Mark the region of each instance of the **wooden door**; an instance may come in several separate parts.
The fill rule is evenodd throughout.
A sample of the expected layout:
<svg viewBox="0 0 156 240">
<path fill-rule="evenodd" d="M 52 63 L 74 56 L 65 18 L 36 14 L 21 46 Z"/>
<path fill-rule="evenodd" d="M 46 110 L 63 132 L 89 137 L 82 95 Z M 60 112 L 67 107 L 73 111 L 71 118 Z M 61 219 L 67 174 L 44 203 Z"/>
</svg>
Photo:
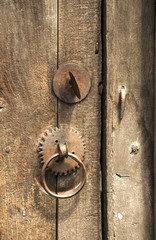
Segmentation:
<svg viewBox="0 0 156 240">
<path fill-rule="evenodd" d="M 0 148 L 0 240 L 14 240 L 29 239 L 38 240 L 42 239 L 71 240 L 97 240 L 104 239 L 137 240 L 153 240 L 153 234 L 153 96 L 154 62 L 154 0 L 123 0 L 119 1 L 109 0 L 105 1 L 95 0 L 1 0 L 0 7 Z M 69 126 L 79 131 L 84 140 L 86 147 L 84 161 L 87 171 L 87 180 L 86 184 L 80 193 L 72 198 L 57 200 L 44 192 L 38 181 L 41 174 L 41 161 L 38 155 L 38 148 L 41 137 L 49 127 L 65 128 Z M 52 90 L 52 81 L 57 70 L 68 61 L 77 63 L 87 69 L 92 83 L 91 90 L 85 100 L 75 104 L 64 103 L 58 99 Z M 65 176 L 57 177 L 51 173 L 50 182 L 57 190 L 60 184 L 66 186 L 75 181 L 75 173 Z M 102 212 L 101 210 L 100 187 L 100 158 L 103 173 Z M 121 92 L 123 85 L 126 92 L 125 101 L 121 104 Z M 103 82 L 103 91 L 102 100 L 98 90 L 102 88 L 101 82 Z M 121 106 L 124 110 L 121 118 Z M 101 230 L 101 218 L 103 230 Z M 103 48 L 101 43 L 102 38 Z"/>
<path fill-rule="evenodd" d="M 101 239 L 101 219 L 100 196 L 100 147 L 101 139 L 100 135 L 101 129 L 101 98 L 98 92 L 98 86 L 101 79 L 101 66 L 100 27 L 101 5 L 99 0 L 58 0 L 9 0 L 11 1 L 1 0 L 0 5 L 0 74 L 0 170 L 0 239 L 4 240 L 31 239 L 35 240 L 44 239 Z M 85 158 L 84 162 L 88 173 L 87 182 L 83 190 L 75 197 L 65 200 L 57 200 L 44 193 L 35 179 L 40 174 L 41 166 L 37 151 L 41 134 L 45 132 L 48 126 L 54 127 L 72 127 L 79 131 L 84 139 L 86 147 Z M 61 102 L 52 91 L 51 83 L 58 68 L 67 61 L 74 61 L 86 68 L 89 73 L 92 83 L 91 91 L 86 99 L 76 104 L 69 104 Z M 63 177 L 65 182 L 67 178 Z"/>
</svg>

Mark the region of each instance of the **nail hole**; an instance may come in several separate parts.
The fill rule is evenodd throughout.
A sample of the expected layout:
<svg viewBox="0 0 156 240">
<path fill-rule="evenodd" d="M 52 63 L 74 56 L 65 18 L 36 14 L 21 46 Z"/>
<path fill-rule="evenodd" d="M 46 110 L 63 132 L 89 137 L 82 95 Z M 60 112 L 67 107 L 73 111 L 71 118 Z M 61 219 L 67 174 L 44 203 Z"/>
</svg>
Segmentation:
<svg viewBox="0 0 156 240">
<path fill-rule="evenodd" d="M 72 152 L 72 154 L 75 154 L 75 152 Z"/>
<path fill-rule="evenodd" d="M 99 50 L 99 43 L 97 41 L 95 44 L 95 54 L 98 54 Z"/>
<path fill-rule="evenodd" d="M 58 143 L 58 140 L 55 140 L 56 143 Z"/>
</svg>

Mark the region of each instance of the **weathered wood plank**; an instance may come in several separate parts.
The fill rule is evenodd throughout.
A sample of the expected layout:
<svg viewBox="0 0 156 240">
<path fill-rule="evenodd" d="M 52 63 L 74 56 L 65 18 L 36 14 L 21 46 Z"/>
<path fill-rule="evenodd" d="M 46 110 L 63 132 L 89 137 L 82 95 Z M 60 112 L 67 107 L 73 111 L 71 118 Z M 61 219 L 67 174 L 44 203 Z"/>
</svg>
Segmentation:
<svg viewBox="0 0 156 240">
<path fill-rule="evenodd" d="M 106 125 L 107 129 L 106 138 L 107 191 L 107 201 L 108 207 L 107 211 L 108 217 L 108 239 L 118 239 L 122 240 L 141 239 L 139 240 L 153 239 L 153 144 L 153 107 L 154 51 L 154 0 L 146 1 L 137 0 L 109 1 L 106 2 L 106 28 L 107 33 L 106 37 L 107 45 L 107 94 L 106 98 L 107 110 L 107 116 Z M 125 86 L 127 94 L 125 104 L 125 112 L 122 120 L 119 119 L 119 94 L 121 86 Z"/>
<path fill-rule="evenodd" d="M 8 1 L 2 0 L 0 2 L 0 64 L 0 95 L 1 99 L 0 104 L 0 164 L 1 168 L 0 181 L 0 239 L 37 239 L 55 239 L 55 199 L 50 198 L 42 192 L 35 181 L 35 177 L 39 169 L 39 162 L 36 150 L 37 148 L 39 135 L 43 132 L 48 125 L 56 126 L 57 122 L 57 108 L 56 99 L 51 93 L 51 80 L 57 67 L 57 1 L 45 0 L 47 1 L 21 0 L 23 1 L 13 0 Z"/>
<path fill-rule="evenodd" d="M 59 65 L 67 61 L 71 61 L 80 62 L 89 72 L 92 82 L 92 86 L 91 91 L 86 99 L 80 103 L 74 104 L 72 105 L 59 102 L 59 125 L 63 125 L 73 127 L 80 132 L 84 139 L 86 144 L 85 164 L 87 169 L 88 175 L 87 183 L 82 191 L 73 198 L 65 200 L 59 200 L 58 229 L 59 229 L 58 236 L 60 240 L 76 239 L 97 240 L 101 239 L 101 224 L 100 189 L 100 140 L 100 124 L 100 107 L 101 109 L 100 97 L 98 91 L 98 85 L 101 79 L 101 66 L 100 49 L 99 54 L 95 54 L 99 51 L 95 47 L 99 41 L 100 33 L 100 0 L 86 0 L 82 1 L 76 0 L 71 1 L 69 0 L 60 0 L 59 29 Z M 67 180 L 64 179 L 68 185 Z"/>
</svg>

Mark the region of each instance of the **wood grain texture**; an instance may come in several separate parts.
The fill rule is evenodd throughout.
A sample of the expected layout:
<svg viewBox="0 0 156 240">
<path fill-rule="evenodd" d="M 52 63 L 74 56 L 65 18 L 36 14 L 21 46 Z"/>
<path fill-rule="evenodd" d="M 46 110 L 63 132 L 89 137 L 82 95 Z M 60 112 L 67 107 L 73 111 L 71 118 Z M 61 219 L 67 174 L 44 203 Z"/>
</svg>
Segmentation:
<svg viewBox="0 0 156 240">
<path fill-rule="evenodd" d="M 56 126 L 57 122 L 57 108 L 56 99 L 51 92 L 51 80 L 57 67 L 57 5 L 56 1 L 46 0 L 47 1 L 24 0 L 20 1 L 16 0 L 1 0 L 0 3 L 0 91 L 0 188 L 0 239 L 4 240 L 17 239 L 31 239 L 35 240 L 44 239 L 55 239 L 55 199 L 51 199 L 40 190 L 35 180 L 36 173 L 39 171 L 39 162 L 36 148 L 37 150 L 39 136 L 45 129 L 49 125 Z"/>
<path fill-rule="evenodd" d="M 135 239 L 144 240 L 153 240 L 153 90 L 154 68 L 154 1 L 140 0 L 125 0 L 121 1 L 106 1 L 106 21 L 107 33 L 106 37 L 107 45 L 107 94 L 106 98 L 107 116 L 106 125 L 107 129 L 106 138 L 106 155 L 107 177 L 107 201 L 108 207 L 107 211 L 108 219 L 108 239 L 130 240 Z M 126 86 L 126 93 L 125 109 L 123 118 L 120 122 L 119 115 L 119 94 L 121 86 Z M 134 151 L 136 146 L 139 151 Z"/>
<path fill-rule="evenodd" d="M 60 0 L 59 17 L 59 65 L 68 61 L 73 61 L 79 63 L 88 70 L 92 81 L 91 91 L 86 99 L 79 103 L 75 104 L 66 104 L 62 102 L 59 102 L 58 114 L 59 124 L 72 127 L 79 131 L 84 139 L 86 146 L 85 158 L 84 162 L 86 166 L 88 174 L 87 182 L 83 190 L 73 198 L 65 200 L 59 200 L 58 227 L 59 227 L 58 236 L 59 240 L 67 239 L 100 240 L 101 238 L 101 223 L 100 190 L 100 130 L 101 126 L 100 122 L 101 118 L 100 114 L 101 104 L 100 98 L 98 91 L 98 85 L 101 79 L 101 59 L 100 48 L 99 50 L 99 54 L 97 54 L 96 46 L 100 39 L 100 0 L 86 0 L 82 1 L 76 0 Z M 69 182 L 77 181 L 70 175 L 69 179 L 64 179 L 65 183 L 69 186 Z M 78 175 L 81 173 L 78 170 Z M 61 180 L 59 179 L 59 185 Z"/>
</svg>

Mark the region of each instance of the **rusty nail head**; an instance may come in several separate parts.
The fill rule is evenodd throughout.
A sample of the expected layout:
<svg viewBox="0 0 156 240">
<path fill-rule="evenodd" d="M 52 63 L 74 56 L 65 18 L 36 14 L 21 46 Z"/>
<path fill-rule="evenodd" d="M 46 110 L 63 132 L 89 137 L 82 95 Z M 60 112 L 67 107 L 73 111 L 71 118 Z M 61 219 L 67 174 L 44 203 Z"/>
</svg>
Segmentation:
<svg viewBox="0 0 156 240">
<path fill-rule="evenodd" d="M 55 94 L 58 98 L 64 102 L 69 103 L 74 103 L 79 102 L 86 98 L 90 90 L 91 86 L 91 82 L 90 77 L 88 72 L 85 68 L 78 64 L 73 62 L 67 62 L 60 66 L 55 75 L 52 83 L 52 87 Z"/>
</svg>

